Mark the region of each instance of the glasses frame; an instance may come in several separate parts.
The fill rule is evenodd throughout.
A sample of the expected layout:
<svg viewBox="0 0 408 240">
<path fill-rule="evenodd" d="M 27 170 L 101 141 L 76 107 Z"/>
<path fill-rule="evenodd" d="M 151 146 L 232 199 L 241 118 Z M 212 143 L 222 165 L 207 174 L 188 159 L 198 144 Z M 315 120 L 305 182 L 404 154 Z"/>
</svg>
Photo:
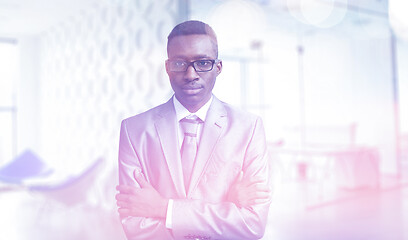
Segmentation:
<svg viewBox="0 0 408 240">
<path fill-rule="evenodd" d="M 203 59 L 191 61 L 190 62 L 182 60 L 175 60 L 169 59 L 165 61 L 168 65 L 171 62 L 178 61 L 185 62 L 187 65 L 185 70 L 183 71 L 172 71 L 169 69 L 170 72 L 186 72 L 189 67 L 192 66 L 195 71 L 198 72 L 208 72 L 214 69 L 214 64 L 219 62 L 221 60 L 217 59 Z M 212 64 L 210 69 L 208 70 L 197 70 L 195 64 L 201 61 L 210 61 Z"/>
</svg>

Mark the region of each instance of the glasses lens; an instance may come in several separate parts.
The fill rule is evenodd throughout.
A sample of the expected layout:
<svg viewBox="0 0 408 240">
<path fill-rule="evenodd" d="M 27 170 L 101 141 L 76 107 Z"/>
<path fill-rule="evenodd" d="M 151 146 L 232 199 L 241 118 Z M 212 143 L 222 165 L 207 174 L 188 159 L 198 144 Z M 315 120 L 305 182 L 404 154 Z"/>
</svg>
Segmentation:
<svg viewBox="0 0 408 240">
<path fill-rule="evenodd" d="M 186 71 L 189 66 L 192 65 L 197 72 L 201 72 L 212 71 L 215 60 L 199 60 L 188 63 L 188 62 L 181 60 L 169 60 L 168 63 L 169 70 L 173 72 L 182 72 Z"/>
<path fill-rule="evenodd" d="M 179 61 L 175 60 L 176 61 L 169 61 L 169 67 L 170 71 L 179 72 L 184 72 L 187 68 L 188 63 L 187 65 L 187 63 L 183 61 Z"/>
<path fill-rule="evenodd" d="M 197 71 L 208 71 L 212 70 L 213 66 L 213 63 L 215 63 L 211 60 L 197 60 L 199 61 L 194 61 L 194 67 L 196 70 Z"/>
</svg>

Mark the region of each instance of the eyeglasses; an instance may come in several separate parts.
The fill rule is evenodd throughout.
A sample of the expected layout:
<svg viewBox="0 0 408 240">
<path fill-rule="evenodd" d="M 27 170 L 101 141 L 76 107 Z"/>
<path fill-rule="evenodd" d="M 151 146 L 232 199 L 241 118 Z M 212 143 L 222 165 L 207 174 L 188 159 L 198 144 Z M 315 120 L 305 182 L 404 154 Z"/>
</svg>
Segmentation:
<svg viewBox="0 0 408 240">
<path fill-rule="evenodd" d="M 172 72 L 184 72 L 189 68 L 187 67 L 192 66 L 196 72 L 207 72 L 212 70 L 215 62 L 219 60 L 198 60 L 190 62 L 188 62 L 181 60 L 167 60 L 167 62 L 168 70 Z"/>
</svg>

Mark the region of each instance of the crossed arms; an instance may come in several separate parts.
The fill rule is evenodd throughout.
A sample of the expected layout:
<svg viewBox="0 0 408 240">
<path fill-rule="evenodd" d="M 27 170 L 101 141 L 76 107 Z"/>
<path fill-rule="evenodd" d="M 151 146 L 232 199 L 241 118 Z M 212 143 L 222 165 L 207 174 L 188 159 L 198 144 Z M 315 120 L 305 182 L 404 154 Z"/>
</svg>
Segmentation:
<svg viewBox="0 0 408 240">
<path fill-rule="evenodd" d="M 134 177 L 140 186 L 140 188 L 126 185 L 119 185 L 115 188 L 120 192 L 116 196 L 119 215 L 123 218 L 128 216 L 137 217 L 164 218 L 166 217 L 167 208 L 169 199 L 162 197 L 145 179 L 142 173 L 134 171 Z M 255 204 L 259 204 L 268 203 L 270 200 L 270 188 L 266 185 L 262 183 L 262 179 L 258 177 L 254 177 L 250 179 L 243 180 L 243 172 L 241 171 L 235 183 L 232 185 L 227 197 L 226 201 L 233 203 L 239 208 L 248 207 Z"/>
<path fill-rule="evenodd" d="M 133 149 L 127 134 L 125 123 L 122 123 L 120 154 L 125 155 L 119 162 L 119 169 L 127 169 L 119 174 L 126 172 L 117 188 L 119 192 L 116 197 L 119 212 L 126 235 L 130 239 L 148 239 L 183 238 L 187 235 L 194 234 L 216 238 L 231 239 L 257 239 L 262 237 L 265 228 L 270 200 L 270 191 L 268 183 L 268 169 L 266 155 L 266 149 L 263 132 L 263 128 L 261 123 L 255 126 L 251 141 L 246 150 L 247 157 L 241 172 L 237 175 L 235 180 L 229 187 L 225 198 L 217 202 L 210 202 L 203 199 L 173 199 L 172 216 L 172 226 L 170 230 L 165 227 L 169 199 L 165 197 L 147 181 L 147 177 L 142 174 L 138 165 L 139 160 Z M 132 162 L 127 161 L 132 158 Z"/>
</svg>

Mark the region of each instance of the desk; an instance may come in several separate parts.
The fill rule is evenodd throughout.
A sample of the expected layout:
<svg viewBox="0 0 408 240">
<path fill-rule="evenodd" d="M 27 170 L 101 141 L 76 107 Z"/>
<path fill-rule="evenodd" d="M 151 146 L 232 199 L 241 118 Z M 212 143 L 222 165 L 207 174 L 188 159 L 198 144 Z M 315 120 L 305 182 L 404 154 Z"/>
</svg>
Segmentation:
<svg viewBox="0 0 408 240">
<path fill-rule="evenodd" d="M 337 187 L 345 189 L 354 189 L 368 187 L 377 188 L 379 184 L 379 158 L 378 149 L 371 147 L 360 147 L 339 147 L 335 148 L 319 147 L 292 148 L 288 147 L 276 148 L 271 148 L 271 153 L 278 156 L 283 155 L 289 155 L 296 165 L 297 166 L 300 179 L 307 180 L 308 176 L 307 172 L 314 167 L 313 158 L 319 158 L 323 160 L 324 171 L 326 171 L 326 176 L 333 175 L 336 183 Z"/>
</svg>

